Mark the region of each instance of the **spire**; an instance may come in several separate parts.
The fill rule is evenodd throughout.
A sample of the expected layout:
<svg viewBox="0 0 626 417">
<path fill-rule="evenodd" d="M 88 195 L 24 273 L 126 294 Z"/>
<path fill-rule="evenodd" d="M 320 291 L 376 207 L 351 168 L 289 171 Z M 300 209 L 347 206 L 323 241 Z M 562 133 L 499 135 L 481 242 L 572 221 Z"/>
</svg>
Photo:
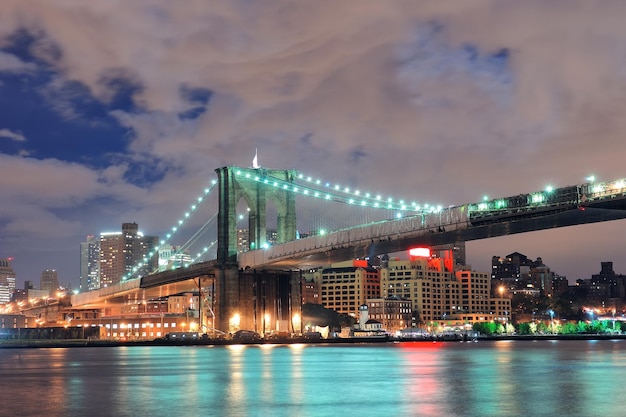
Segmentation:
<svg viewBox="0 0 626 417">
<path fill-rule="evenodd" d="M 258 164 L 258 149 L 255 148 L 255 155 L 253 159 L 253 168 L 256 169 L 261 167 Z"/>
</svg>

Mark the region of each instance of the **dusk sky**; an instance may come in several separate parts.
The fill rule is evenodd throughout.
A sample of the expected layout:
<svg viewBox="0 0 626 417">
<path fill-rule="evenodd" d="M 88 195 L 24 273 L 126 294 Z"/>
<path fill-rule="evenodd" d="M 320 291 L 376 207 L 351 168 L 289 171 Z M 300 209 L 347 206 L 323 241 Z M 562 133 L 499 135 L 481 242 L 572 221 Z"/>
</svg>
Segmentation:
<svg viewBox="0 0 626 417">
<path fill-rule="evenodd" d="M 626 177 L 626 34 L 624 1 L 553 0 L 313 1 L 245 1 L 1 0 L 0 13 L 0 258 L 12 257 L 19 287 L 26 279 L 38 282 L 43 269 L 58 269 L 60 282 L 79 287 L 79 244 L 90 234 L 121 229 L 122 222 L 137 222 L 145 233 L 162 236 L 214 176 L 214 169 L 228 165 L 250 166 L 256 149 L 262 166 L 280 169 L 294 169 L 357 188 L 446 206 L 478 201 L 485 195 L 500 197 L 579 183 L 592 174 L 605 181 Z M 534 259 L 540 256 L 552 270 L 574 281 L 599 272 L 601 261 L 613 261 L 616 272 L 625 274 L 626 221 L 616 221 L 471 242 L 467 244 L 468 262 L 477 270 L 489 272 L 491 257 L 519 251 Z"/>
</svg>

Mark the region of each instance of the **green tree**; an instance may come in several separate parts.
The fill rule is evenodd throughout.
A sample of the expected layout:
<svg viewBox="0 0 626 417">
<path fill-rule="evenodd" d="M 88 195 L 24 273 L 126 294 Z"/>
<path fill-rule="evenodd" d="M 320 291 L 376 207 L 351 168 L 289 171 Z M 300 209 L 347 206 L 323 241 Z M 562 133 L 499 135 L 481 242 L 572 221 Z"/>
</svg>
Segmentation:
<svg viewBox="0 0 626 417">
<path fill-rule="evenodd" d="M 577 332 L 577 328 L 576 323 L 572 322 L 567 322 L 563 324 L 562 329 L 562 333 L 565 334 L 576 334 Z"/>
<path fill-rule="evenodd" d="M 529 322 L 525 322 L 523 323 L 519 323 L 518 326 L 518 331 L 520 335 L 530 335 L 531 333 L 530 328 L 530 324 Z"/>
<path fill-rule="evenodd" d="M 493 335 L 497 331 L 497 327 L 495 323 L 493 322 L 477 322 L 472 326 L 473 330 L 483 334 L 489 335 Z"/>
</svg>

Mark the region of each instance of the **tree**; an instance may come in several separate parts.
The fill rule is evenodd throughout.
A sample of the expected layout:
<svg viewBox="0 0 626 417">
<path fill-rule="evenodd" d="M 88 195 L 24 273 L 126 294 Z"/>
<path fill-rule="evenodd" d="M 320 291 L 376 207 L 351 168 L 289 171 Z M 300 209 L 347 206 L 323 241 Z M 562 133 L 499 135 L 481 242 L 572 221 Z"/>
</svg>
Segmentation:
<svg viewBox="0 0 626 417">
<path fill-rule="evenodd" d="M 527 335 L 531 334 L 530 327 L 530 323 L 526 322 L 522 323 L 519 323 L 518 326 L 518 331 L 520 335 Z"/>
<path fill-rule="evenodd" d="M 497 332 L 497 327 L 496 323 L 492 322 L 477 322 L 473 324 L 472 329 L 477 332 L 488 335 L 491 335 Z"/>
</svg>

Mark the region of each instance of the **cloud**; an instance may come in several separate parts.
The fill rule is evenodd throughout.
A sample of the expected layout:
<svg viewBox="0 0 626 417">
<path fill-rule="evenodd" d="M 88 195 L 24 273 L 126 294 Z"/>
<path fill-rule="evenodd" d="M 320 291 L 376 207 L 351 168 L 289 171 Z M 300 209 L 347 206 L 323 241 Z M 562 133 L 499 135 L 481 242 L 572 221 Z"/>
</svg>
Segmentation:
<svg viewBox="0 0 626 417">
<path fill-rule="evenodd" d="M 20 59 L 14 55 L 4 52 L 0 50 L 0 72 L 13 73 L 28 73 L 36 70 L 36 65 L 29 63 L 24 62 Z"/>
<path fill-rule="evenodd" d="M 14 132 L 8 129 L 0 129 L 0 138 L 6 138 L 19 142 L 26 141 L 26 139 L 23 134 L 22 134 L 18 132 Z"/>
<path fill-rule="evenodd" d="M 128 130 L 128 156 L 108 155 L 110 168 L 99 170 L 55 160 L 12 159 L 9 165 L 23 174 L 15 186 L 4 183 L 21 204 L 41 203 L 49 216 L 63 217 L 55 210 L 70 210 L 74 204 L 85 209 L 91 200 L 106 201 L 96 214 L 112 216 L 111 223 L 127 216 L 155 226 L 168 220 L 165 213 L 178 211 L 188 196 L 203 188 L 217 166 L 250 164 L 256 147 L 262 166 L 299 170 L 376 192 L 447 205 L 474 201 L 484 194 L 506 196 L 541 188 L 548 183 L 570 185 L 601 168 L 604 179 L 624 176 L 620 155 L 626 154 L 626 120 L 620 112 L 626 103 L 626 28 L 620 18 L 626 13 L 626 2 L 604 1 L 600 7 L 583 0 L 504 2 L 493 0 L 356 2 L 331 0 L 308 2 L 272 1 L 195 2 L 182 7 L 174 2 L 150 1 L 64 2 L 5 0 L 0 6 L 0 49 L 17 30 L 35 32 L 37 41 L 29 47 L 30 54 L 49 67 L 50 81 L 40 94 L 69 121 L 85 119 L 76 99 L 89 94 L 108 106 L 111 116 Z M 0 51 L 0 71 L 22 72 L 36 65 L 12 53 Z M 141 170 L 154 170 L 156 179 L 139 187 L 129 184 L 128 177 Z M 125 201 L 126 209 L 110 201 Z M 38 181 L 26 173 L 37 172 Z"/>
</svg>

